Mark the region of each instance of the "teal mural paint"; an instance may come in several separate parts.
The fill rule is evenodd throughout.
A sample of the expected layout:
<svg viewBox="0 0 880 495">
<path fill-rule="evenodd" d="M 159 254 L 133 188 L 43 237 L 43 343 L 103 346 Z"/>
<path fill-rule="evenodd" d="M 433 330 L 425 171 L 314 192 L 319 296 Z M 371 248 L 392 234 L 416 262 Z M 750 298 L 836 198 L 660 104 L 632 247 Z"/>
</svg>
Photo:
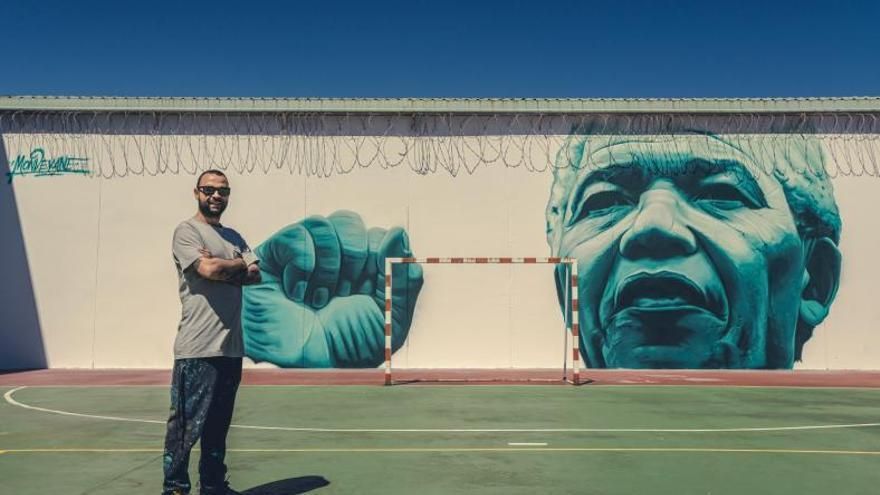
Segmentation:
<svg viewBox="0 0 880 495">
<path fill-rule="evenodd" d="M 578 262 L 580 350 L 586 365 L 593 368 L 727 369 L 791 369 L 801 357 L 804 345 L 829 312 L 839 285 L 842 258 L 838 249 L 841 223 L 830 181 L 824 170 L 824 150 L 816 139 L 802 135 L 734 142 L 705 132 L 687 136 L 653 135 L 634 137 L 572 133 L 559 154 L 553 182 L 546 211 L 550 255 L 574 259 Z M 366 229 L 358 213 L 342 211 L 327 217 L 310 217 L 280 230 L 255 250 L 263 261 L 263 284 L 245 288 L 243 322 L 248 356 L 284 367 L 375 367 L 383 361 L 383 259 L 388 256 L 413 256 L 403 229 Z M 402 282 L 393 295 L 394 351 L 406 340 L 423 277 L 419 265 L 401 265 L 393 280 Z M 558 292 L 567 287 L 561 278 L 556 285 Z"/>
<path fill-rule="evenodd" d="M 790 369 L 801 356 L 803 346 L 830 311 L 840 281 L 841 255 L 837 246 L 842 228 L 829 177 L 825 172 L 823 150 L 816 139 L 803 135 L 775 136 L 771 139 L 752 136 L 735 142 L 705 134 L 688 136 L 620 136 L 572 135 L 560 157 L 570 166 L 557 166 L 547 211 L 547 238 L 553 255 L 578 259 L 579 270 L 581 349 L 587 366 L 595 368 L 713 368 Z"/>
<path fill-rule="evenodd" d="M 362 368 L 378 366 L 385 358 L 384 314 L 385 306 L 385 257 L 412 257 L 407 233 L 401 228 L 367 228 L 359 215 L 349 211 L 338 211 L 326 217 L 312 216 L 281 229 L 256 248 L 255 252 L 261 260 L 262 283 L 243 288 L 242 324 L 246 354 L 253 360 L 290 368 Z M 395 285 L 392 289 L 394 334 L 391 348 L 396 351 L 403 345 L 411 325 L 417 299 L 422 286 L 422 269 L 417 264 L 394 267 Z"/>
<path fill-rule="evenodd" d="M 47 157 L 46 151 L 42 148 L 35 148 L 27 155 L 22 154 L 9 161 L 9 172 L 7 172 L 7 183 L 11 184 L 14 177 L 30 175 L 35 176 L 54 176 L 70 174 L 89 174 L 87 158 L 62 155 L 54 158 Z"/>
</svg>

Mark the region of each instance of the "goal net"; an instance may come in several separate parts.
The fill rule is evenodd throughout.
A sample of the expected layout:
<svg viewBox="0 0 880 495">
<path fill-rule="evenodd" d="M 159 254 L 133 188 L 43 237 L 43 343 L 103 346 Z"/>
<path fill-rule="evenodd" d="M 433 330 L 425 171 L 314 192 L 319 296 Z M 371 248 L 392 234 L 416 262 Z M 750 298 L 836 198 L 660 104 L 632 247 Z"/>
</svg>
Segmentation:
<svg viewBox="0 0 880 495">
<path fill-rule="evenodd" d="M 562 382 L 576 385 L 581 383 L 580 374 L 577 267 L 576 260 L 570 258 L 548 257 L 460 257 L 442 258 L 436 257 L 412 258 L 387 258 L 385 270 L 385 348 L 384 377 L 385 385 L 417 382 Z M 394 265 L 414 263 L 425 266 L 442 265 L 493 265 L 498 266 L 541 265 L 554 267 L 563 287 L 565 295 L 560 302 L 563 306 L 563 317 L 558 327 L 563 343 L 562 355 L 553 368 L 543 367 L 539 370 L 514 368 L 489 370 L 467 365 L 455 369 L 445 368 L 441 369 L 405 368 L 395 367 L 396 360 L 393 356 L 392 337 L 395 331 L 393 317 L 394 307 L 392 296 Z M 481 285 L 479 291 L 492 294 L 492 287 Z M 468 346 L 468 342 L 457 342 L 454 347 Z M 448 313 L 457 311 L 451 307 L 444 310 Z"/>
</svg>

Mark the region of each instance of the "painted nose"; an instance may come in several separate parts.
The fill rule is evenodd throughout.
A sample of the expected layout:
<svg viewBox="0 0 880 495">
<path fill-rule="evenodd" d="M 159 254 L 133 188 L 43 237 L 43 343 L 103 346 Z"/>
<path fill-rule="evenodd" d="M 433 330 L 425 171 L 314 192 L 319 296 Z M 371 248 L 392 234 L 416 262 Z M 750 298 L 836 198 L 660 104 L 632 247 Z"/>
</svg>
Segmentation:
<svg viewBox="0 0 880 495">
<path fill-rule="evenodd" d="M 674 191 L 663 189 L 644 193 L 634 222 L 620 239 L 620 252 L 625 258 L 636 259 L 648 258 L 655 259 L 662 259 L 693 254 L 697 247 L 696 238 L 686 223 L 683 209 L 682 198 Z"/>
</svg>

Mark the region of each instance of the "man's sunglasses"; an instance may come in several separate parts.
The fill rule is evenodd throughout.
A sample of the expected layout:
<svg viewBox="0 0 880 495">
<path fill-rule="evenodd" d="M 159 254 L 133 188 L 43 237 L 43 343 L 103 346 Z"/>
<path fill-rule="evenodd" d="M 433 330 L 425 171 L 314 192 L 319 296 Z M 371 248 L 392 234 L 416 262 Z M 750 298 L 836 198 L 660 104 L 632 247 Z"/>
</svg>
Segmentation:
<svg viewBox="0 0 880 495">
<path fill-rule="evenodd" d="M 231 189 L 228 187 L 221 187 L 203 186 L 199 186 L 197 189 L 202 193 L 207 196 L 212 196 L 215 192 L 219 192 L 220 196 L 226 197 L 230 195 Z"/>
</svg>

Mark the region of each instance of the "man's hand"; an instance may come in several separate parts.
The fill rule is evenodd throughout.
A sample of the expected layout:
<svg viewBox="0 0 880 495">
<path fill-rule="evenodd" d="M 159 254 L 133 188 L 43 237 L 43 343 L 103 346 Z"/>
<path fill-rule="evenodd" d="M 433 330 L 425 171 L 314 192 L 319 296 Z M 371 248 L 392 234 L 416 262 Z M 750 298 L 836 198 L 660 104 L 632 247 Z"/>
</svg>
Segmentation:
<svg viewBox="0 0 880 495">
<path fill-rule="evenodd" d="M 379 228 L 366 229 L 359 215 L 341 210 L 327 217 L 314 216 L 282 229 L 254 250 L 261 260 L 262 282 L 244 289 L 242 318 L 247 355 L 256 361 L 267 361 L 285 367 L 376 367 L 384 361 L 385 257 L 412 257 L 406 233 L 400 228 L 385 229 Z M 392 294 L 392 349 L 397 350 L 405 340 L 411 324 L 417 298 L 423 283 L 421 267 L 414 263 L 394 266 Z"/>
<path fill-rule="evenodd" d="M 249 270 L 241 258 L 225 259 L 216 257 L 209 251 L 205 249 L 199 249 L 201 257 L 195 266 L 197 273 L 203 278 L 215 281 L 226 282 L 240 284 Z"/>
<path fill-rule="evenodd" d="M 223 281 L 240 286 L 258 284 L 261 280 L 261 272 L 257 263 L 252 263 L 247 265 L 243 257 L 236 257 L 230 260 L 224 260 L 229 266 L 224 269 L 221 269 L 221 273 L 214 280 Z M 209 260 L 207 266 L 217 265 L 217 261 L 222 259 L 214 257 L 209 251 L 203 249 L 198 250 L 202 256 L 201 261 Z"/>
</svg>

